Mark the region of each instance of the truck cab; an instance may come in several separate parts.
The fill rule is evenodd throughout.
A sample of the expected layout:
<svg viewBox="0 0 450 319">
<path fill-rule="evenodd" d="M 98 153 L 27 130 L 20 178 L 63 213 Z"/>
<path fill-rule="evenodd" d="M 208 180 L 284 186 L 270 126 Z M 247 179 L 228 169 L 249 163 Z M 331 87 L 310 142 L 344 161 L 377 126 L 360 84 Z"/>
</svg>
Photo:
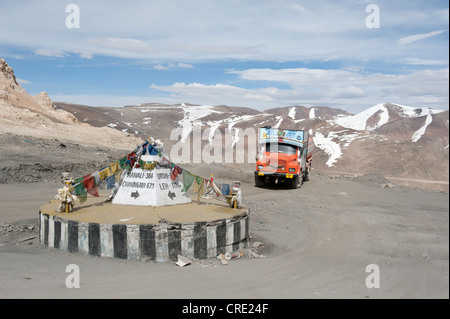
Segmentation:
<svg viewBox="0 0 450 319">
<path fill-rule="evenodd" d="M 264 127 L 258 129 L 258 154 L 255 173 L 255 186 L 262 187 L 271 182 L 277 184 L 282 183 L 291 188 L 300 188 L 304 181 L 309 180 L 312 158 L 313 141 L 309 136 L 308 132 L 300 130 L 292 130 Z"/>
</svg>

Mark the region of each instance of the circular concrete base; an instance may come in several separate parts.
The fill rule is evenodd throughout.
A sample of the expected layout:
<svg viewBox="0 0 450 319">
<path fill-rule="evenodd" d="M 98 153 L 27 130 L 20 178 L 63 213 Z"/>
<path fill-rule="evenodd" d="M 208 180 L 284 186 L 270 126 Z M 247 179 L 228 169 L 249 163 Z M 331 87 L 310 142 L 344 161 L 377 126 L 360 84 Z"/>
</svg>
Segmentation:
<svg viewBox="0 0 450 319">
<path fill-rule="evenodd" d="M 72 213 L 58 213 L 54 210 L 59 206 L 59 201 L 53 200 L 42 206 L 39 213 L 39 231 L 40 241 L 49 247 L 61 249 L 73 253 L 87 254 L 95 256 L 143 260 L 153 260 L 159 262 L 176 261 L 179 254 L 188 258 L 204 259 L 217 256 L 223 253 L 236 251 L 244 246 L 248 239 L 249 221 L 249 212 L 248 208 L 233 209 L 229 205 L 207 200 L 172 206 L 154 207 L 115 205 L 110 202 L 104 202 L 98 198 L 90 198 L 83 205 L 76 207 Z"/>
</svg>

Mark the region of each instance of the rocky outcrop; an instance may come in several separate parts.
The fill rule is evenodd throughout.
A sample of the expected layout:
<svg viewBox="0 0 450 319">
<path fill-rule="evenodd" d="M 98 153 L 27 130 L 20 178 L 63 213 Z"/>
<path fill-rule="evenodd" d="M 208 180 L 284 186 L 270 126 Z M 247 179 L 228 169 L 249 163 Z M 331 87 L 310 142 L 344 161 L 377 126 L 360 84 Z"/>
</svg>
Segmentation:
<svg viewBox="0 0 450 319">
<path fill-rule="evenodd" d="M 46 109 L 53 110 L 54 108 L 53 103 L 49 96 L 48 96 L 47 92 L 43 91 L 36 95 L 36 97 L 39 103 L 42 107 Z"/>
<path fill-rule="evenodd" d="M 7 86 L 14 90 L 18 88 L 21 88 L 17 81 L 12 68 L 8 65 L 4 59 L 0 59 L 0 89 L 2 85 L 3 86 Z M 2 95 L 0 91 L 0 96 Z"/>
<path fill-rule="evenodd" d="M 3 101 L 9 105 L 20 109 L 24 109 L 32 112 L 36 115 L 42 116 L 43 115 L 53 121 L 70 124 L 80 124 L 76 117 L 70 113 L 63 110 L 55 110 L 53 103 L 48 94 L 44 91 L 35 96 L 29 95 L 18 83 L 13 70 L 6 62 L 4 59 L 0 59 L 0 101 Z M 23 111 L 17 110 L 12 113 L 20 113 Z M 4 116 L 9 117 L 12 115 L 10 114 L 4 114 Z"/>
</svg>

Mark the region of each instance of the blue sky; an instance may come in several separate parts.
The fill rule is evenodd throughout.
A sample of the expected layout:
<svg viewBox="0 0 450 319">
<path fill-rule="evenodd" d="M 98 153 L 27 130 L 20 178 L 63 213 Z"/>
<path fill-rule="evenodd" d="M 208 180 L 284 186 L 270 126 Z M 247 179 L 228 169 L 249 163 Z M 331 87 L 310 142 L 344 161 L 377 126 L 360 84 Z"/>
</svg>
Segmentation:
<svg viewBox="0 0 450 319">
<path fill-rule="evenodd" d="M 344 1 L 246 0 L 217 1 L 207 0 L 177 1 L 72 1 L 42 0 L 0 1 L 0 54 L 13 68 L 20 83 L 31 94 L 47 91 L 52 100 L 99 106 L 118 106 L 151 102 L 173 103 L 222 104 L 263 109 L 293 105 L 323 105 L 359 112 L 382 101 L 414 106 L 424 106 L 449 109 L 449 6 L 448 1 L 375 1 L 351 0 Z M 65 10 L 70 3 L 79 7 L 79 28 L 67 28 L 66 19 L 73 23 L 73 11 Z M 372 27 L 376 14 L 372 6 L 378 7 L 379 27 Z"/>
</svg>

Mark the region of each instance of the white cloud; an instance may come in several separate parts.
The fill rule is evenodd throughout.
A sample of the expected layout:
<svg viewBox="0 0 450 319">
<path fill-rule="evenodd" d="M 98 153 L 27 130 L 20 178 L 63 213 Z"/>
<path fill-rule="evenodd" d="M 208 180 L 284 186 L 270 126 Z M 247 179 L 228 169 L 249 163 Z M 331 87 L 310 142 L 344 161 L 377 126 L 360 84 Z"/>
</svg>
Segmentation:
<svg viewBox="0 0 450 319">
<path fill-rule="evenodd" d="M 79 52 L 79 57 L 85 59 L 93 59 L 93 53 L 91 52 Z"/>
<path fill-rule="evenodd" d="M 175 44 L 163 47 L 163 50 L 180 57 L 187 58 L 191 60 L 197 60 L 200 58 L 233 58 L 239 58 L 243 56 L 248 57 L 253 57 L 261 54 L 260 50 L 263 46 L 258 44 L 251 46 L 247 45 L 215 44 L 221 37 L 214 37 L 210 34 L 211 38 L 209 43 L 189 44 Z M 239 39 L 235 39 L 236 43 L 240 41 Z M 225 40 L 225 42 L 229 42 L 229 40 Z"/>
<path fill-rule="evenodd" d="M 278 81 L 295 84 L 289 88 L 278 88 L 270 86 L 250 89 L 223 83 L 210 84 L 177 82 L 171 85 L 160 85 L 152 84 L 148 95 L 139 96 L 97 95 L 77 95 L 49 94 L 53 101 L 76 103 L 97 106 L 119 106 L 151 102 L 170 103 L 188 102 L 192 103 L 212 105 L 226 104 L 232 106 L 242 106 L 255 108 L 260 110 L 289 105 L 306 105 L 315 106 L 322 105 L 341 108 L 356 113 L 377 103 L 390 102 L 414 106 L 425 106 L 443 109 L 448 109 L 449 101 L 448 95 L 449 75 L 449 68 L 437 70 L 424 70 L 401 75 L 392 75 L 377 73 L 368 73 L 357 69 L 353 71 L 343 70 L 313 70 L 301 69 L 275 70 L 265 69 L 258 73 L 256 69 L 239 71 L 249 77 L 250 72 L 256 79 L 263 74 L 268 78 L 260 77 L 259 80 L 270 79 L 270 75 L 278 73 Z M 298 74 L 309 74 L 306 80 L 297 79 Z"/>
<path fill-rule="evenodd" d="M 407 64 L 414 65 L 421 65 L 434 66 L 447 65 L 449 64 L 449 60 L 435 60 L 429 59 L 411 58 L 407 58 L 403 61 Z"/>
<path fill-rule="evenodd" d="M 212 59 L 267 60 L 276 61 L 325 60 L 337 57 L 345 59 L 372 59 L 395 60 L 405 56 L 405 48 L 392 47 L 392 42 L 398 40 L 401 30 L 441 30 L 448 28 L 448 8 L 440 4 L 431 5 L 426 1 L 417 1 L 412 6 L 409 2 L 399 1 L 385 3 L 381 8 L 382 32 L 376 32 L 365 27 L 365 6 L 368 1 L 334 1 L 306 2 L 260 0 L 257 5 L 252 1 L 210 1 L 204 0 L 155 2 L 138 0 L 131 5 L 121 5 L 117 2 L 102 0 L 95 1 L 79 0 L 81 29 L 72 30 L 65 28 L 66 6 L 55 0 L 24 0 L 22 1 L 3 1 L 0 16 L 0 30 L 7 30 L 0 33 L 0 44 L 7 46 L 14 46 L 31 50 L 48 50 L 42 55 L 61 57 L 74 53 L 86 59 L 99 55 L 136 59 L 166 64 L 175 61 L 190 63 Z M 443 59 L 441 57 L 427 57 L 426 54 L 439 55 L 438 43 L 426 50 L 414 51 L 413 58 Z M 409 43 L 416 38 L 399 38 L 400 43 Z M 418 35 L 433 36 L 435 33 Z"/>
<path fill-rule="evenodd" d="M 324 105 L 335 107 L 341 107 L 353 111 L 378 103 L 387 102 L 394 102 L 421 106 L 425 105 L 438 108 L 448 109 L 449 98 L 448 97 L 449 69 L 415 71 L 409 74 L 397 75 L 365 72 L 361 70 L 325 70 L 300 68 L 279 70 L 267 69 L 253 69 L 229 72 L 249 81 L 277 81 L 287 83 L 291 88 L 282 89 L 273 87 L 265 87 L 253 89 L 248 89 L 221 83 L 210 85 L 198 83 L 177 83 L 167 86 L 150 85 L 152 89 L 168 93 L 180 100 L 203 104 L 223 104 L 254 107 L 260 109 L 299 104 Z"/>
<path fill-rule="evenodd" d="M 153 56 L 158 53 L 158 50 L 152 47 L 143 41 L 131 38 L 123 38 L 107 37 L 105 38 L 93 38 L 85 39 L 85 42 L 92 44 L 95 48 L 91 48 L 91 52 L 95 50 L 97 54 L 101 54 L 115 56 L 125 58 L 146 58 Z"/>
<path fill-rule="evenodd" d="M 159 64 L 153 66 L 153 69 L 163 71 L 168 71 L 171 69 L 177 68 L 186 69 L 191 69 L 195 67 L 191 64 L 181 63 L 174 64 L 176 63 L 170 63 L 166 66 Z"/>
<path fill-rule="evenodd" d="M 163 71 L 167 71 L 170 69 L 167 67 L 165 67 L 159 64 L 158 65 L 154 65 L 153 68 L 153 69 Z"/>
<path fill-rule="evenodd" d="M 221 84 L 207 85 L 199 83 L 187 83 L 178 82 L 168 86 L 160 86 L 153 84 L 149 88 L 171 93 L 174 98 L 185 101 L 192 101 L 193 103 L 212 104 L 222 104 L 253 107 L 258 108 L 274 105 L 278 101 L 286 100 L 289 95 L 296 94 L 294 91 L 285 90 L 281 90 L 277 88 L 270 87 L 257 89 L 246 89 L 226 84 Z"/>
<path fill-rule="evenodd" d="M 140 51 L 146 51 L 150 49 L 148 45 L 139 40 L 135 39 L 125 38 L 118 38 L 109 37 L 105 38 L 94 38 L 86 39 L 87 42 L 103 47 L 121 50 Z"/>
<path fill-rule="evenodd" d="M 67 57 L 69 54 L 61 50 L 43 49 L 38 49 L 34 51 L 35 55 L 37 55 L 49 57 L 55 57 L 60 58 Z"/>
<path fill-rule="evenodd" d="M 447 30 L 440 30 L 436 31 L 433 31 L 428 33 L 422 34 L 417 34 L 404 37 L 401 38 L 397 40 L 397 43 L 400 45 L 404 45 L 409 44 L 413 42 L 428 38 L 444 33 Z"/>
<path fill-rule="evenodd" d="M 195 67 L 191 64 L 182 63 L 178 63 L 177 66 L 178 67 L 180 68 L 191 69 Z"/>
<path fill-rule="evenodd" d="M 354 85 L 349 85 L 351 86 L 343 87 L 336 87 L 332 88 L 328 94 L 329 97 L 340 99 L 343 98 L 358 98 L 363 97 L 368 95 L 364 90 Z"/>
<path fill-rule="evenodd" d="M 290 4 L 289 7 L 303 14 L 304 13 L 308 11 L 302 6 L 298 4 Z"/>
<path fill-rule="evenodd" d="M 360 88 L 363 83 L 364 71 L 358 68 L 338 69 L 334 70 L 301 68 L 283 69 L 250 69 L 237 71 L 233 70 L 227 72 L 238 75 L 240 79 L 251 81 L 275 81 L 287 83 L 292 87 L 296 89 L 303 89 L 311 93 L 315 92 L 319 96 L 323 96 L 324 93 L 332 89 L 336 89 L 337 94 L 337 88 L 342 91 L 344 87 L 349 94 L 352 90 L 354 95 L 361 95 L 362 91 Z M 358 92 L 356 92 L 356 84 L 359 86 Z"/>
<path fill-rule="evenodd" d="M 405 1 L 387 1 L 381 7 L 381 28 L 376 30 L 365 28 L 366 6 L 371 1 L 275 1 L 267 0 L 255 1 L 212 1 L 204 0 L 156 2 L 137 0 L 130 5 L 104 0 L 93 1 L 77 0 L 80 10 L 81 28 L 69 30 L 65 26 L 65 5 L 55 0 L 24 0 L 20 1 L 3 1 L 0 18 L 0 40 L 2 51 L 26 57 L 32 52 L 37 56 L 64 58 L 69 56 L 95 60 L 98 65 L 108 64 L 111 60 L 101 60 L 102 56 L 125 58 L 124 63 L 150 65 L 157 70 L 181 69 L 185 72 L 194 71 L 197 63 L 213 64 L 217 62 L 243 61 L 239 67 L 241 71 L 229 71 L 226 78 L 235 75 L 238 81 L 229 86 L 219 74 L 215 84 L 202 84 L 205 72 L 192 72 L 189 81 L 198 83 L 176 84 L 186 78 L 174 79 L 171 86 L 154 86 L 153 90 L 195 103 L 253 105 L 259 108 L 302 103 L 351 107 L 364 104 L 368 106 L 388 100 L 406 104 L 431 103 L 436 107 L 448 106 L 448 69 L 432 70 L 426 68 L 448 67 L 448 39 L 442 37 L 442 41 L 420 41 L 448 32 L 448 3 L 419 0 L 412 3 Z M 254 64 L 256 60 L 271 66 L 274 61 L 292 61 L 302 66 L 320 65 L 331 69 L 325 70 L 312 67 L 284 69 L 250 69 L 245 63 Z M 273 82 L 281 82 L 284 88 L 272 88 Z M 256 81 L 270 81 L 266 88 Z M 404 30 L 412 30 L 413 35 L 405 36 Z M 390 74 L 383 74 L 391 65 Z M 343 64 L 354 67 L 342 68 Z"/>
</svg>

